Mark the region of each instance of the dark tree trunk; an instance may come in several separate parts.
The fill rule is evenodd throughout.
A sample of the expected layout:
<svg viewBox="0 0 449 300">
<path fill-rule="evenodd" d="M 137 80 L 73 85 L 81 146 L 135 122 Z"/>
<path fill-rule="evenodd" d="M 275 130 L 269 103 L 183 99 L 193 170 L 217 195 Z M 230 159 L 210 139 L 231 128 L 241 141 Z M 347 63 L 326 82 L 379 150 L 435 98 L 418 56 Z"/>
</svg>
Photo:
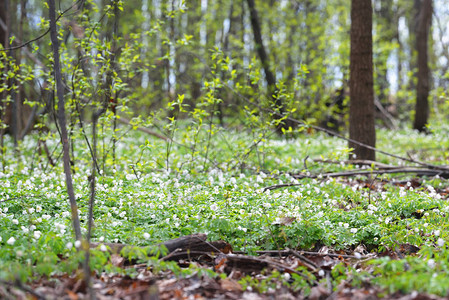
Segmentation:
<svg viewBox="0 0 449 300">
<path fill-rule="evenodd" d="M 430 73 L 428 63 L 428 44 L 429 34 L 432 18 L 432 0 L 423 0 L 420 5 L 417 22 L 416 40 L 417 60 L 418 69 L 417 76 L 417 82 L 416 95 L 417 95 L 413 128 L 421 132 L 425 132 L 429 113 L 429 106 L 428 99 L 430 87 Z"/>
<path fill-rule="evenodd" d="M 261 29 L 257 12 L 254 0 L 247 0 L 248 5 L 250 13 L 250 19 L 254 37 L 256 50 L 264 70 L 267 83 L 272 93 L 275 90 L 276 80 L 274 75 L 270 69 L 268 56 L 262 40 L 262 36 Z M 280 103 L 275 103 L 278 104 Z"/>
<path fill-rule="evenodd" d="M 7 48 L 9 43 L 8 38 L 8 32 L 7 23 L 8 25 L 7 16 L 8 4 L 7 0 L 0 0 L 0 23 L 1 21 L 0 28 L 0 43 L 4 46 L 2 47 Z"/>
<path fill-rule="evenodd" d="M 374 147 L 376 139 L 374 117 L 374 101 L 373 78 L 372 36 L 372 7 L 371 0 L 352 0 L 351 11 L 351 26 L 350 35 L 351 43 L 350 47 L 351 51 L 350 56 L 350 110 L 349 123 L 350 138 L 361 143 Z M 354 148 L 354 153 L 358 159 L 375 160 L 375 151 L 354 143 L 350 142 L 349 147 Z"/>
<path fill-rule="evenodd" d="M 268 88 L 268 91 L 272 98 L 276 108 L 278 110 L 275 118 L 280 119 L 284 113 L 285 109 L 281 100 L 277 97 L 276 92 L 276 79 L 274 73 L 270 70 L 269 59 L 267 53 L 262 40 L 262 34 L 259 19 L 255 5 L 254 0 L 247 0 L 248 8 L 249 8 L 251 25 L 253 32 L 256 50 L 263 67 Z M 282 133 L 283 128 L 287 129 L 289 125 L 285 122 L 281 122 L 276 128 L 278 133 Z"/>
</svg>

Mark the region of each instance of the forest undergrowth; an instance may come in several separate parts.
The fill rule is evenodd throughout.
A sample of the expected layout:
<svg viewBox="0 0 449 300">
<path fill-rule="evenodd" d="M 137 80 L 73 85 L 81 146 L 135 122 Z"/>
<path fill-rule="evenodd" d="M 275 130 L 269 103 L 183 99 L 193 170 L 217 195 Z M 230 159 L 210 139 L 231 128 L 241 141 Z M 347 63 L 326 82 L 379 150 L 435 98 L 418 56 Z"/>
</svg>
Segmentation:
<svg viewBox="0 0 449 300">
<path fill-rule="evenodd" d="M 100 171 L 97 180 L 92 241 L 98 244 L 91 251 L 91 267 L 96 273 L 92 288 L 105 297 L 128 297 L 138 290 L 148 293 L 156 284 L 160 299 L 169 299 L 175 295 L 201 295 L 208 299 L 220 296 L 257 294 L 264 299 L 280 295 L 309 298 L 364 291 L 365 297 L 398 296 L 412 292 L 446 296 L 449 286 L 448 179 L 438 176 L 426 177 L 413 174 L 373 174 L 368 176 L 328 177 L 320 175 L 334 172 L 378 169 L 376 164 L 355 165 L 348 162 L 349 152 L 346 142 L 311 130 L 286 139 L 273 136 L 261 139 L 248 138 L 246 132 L 228 130 L 220 132 L 207 142 L 207 151 L 196 152 L 180 143 L 172 143 L 134 131 L 122 136 L 117 142 L 113 156 L 107 131 L 100 138 L 98 164 Z M 0 294 L 29 295 L 38 299 L 51 282 L 66 282 L 64 295 L 72 293 L 80 297 L 88 290 L 76 285 L 76 275 L 83 258 L 83 245 L 73 237 L 70 208 L 66 192 L 58 140 L 47 139 L 46 144 L 57 166 L 52 166 L 42 146 L 33 136 L 27 136 L 15 152 L 9 150 L 3 159 L 0 193 Z M 449 157 L 448 126 L 439 125 L 427 135 L 408 130 L 395 132 L 378 130 L 378 148 L 391 153 L 437 165 L 447 165 Z M 75 190 L 83 233 L 86 232 L 90 190 L 89 178 L 91 170 L 88 148 L 75 145 L 72 152 Z M 181 259 L 155 244 L 198 233 L 206 234 L 209 241 L 223 241 L 230 247 L 221 258 L 218 250 L 196 256 L 194 251 Z M 132 291 L 122 286 L 111 287 L 108 282 L 117 277 L 134 283 Z M 395 166 L 406 164 L 394 158 L 379 154 L 378 162 Z M 119 255 L 110 251 L 112 243 L 139 247 L 125 247 Z M 174 140 L 182 141 L 182 136 L 174 135 Z M 311 175 L 317 178 L 303 178 L 299 175 Z M 59 294 L 53 290 L 52 295 L 57 298 Z M 208 290 L 204 284 L 213 286 Z"/>
</svg>

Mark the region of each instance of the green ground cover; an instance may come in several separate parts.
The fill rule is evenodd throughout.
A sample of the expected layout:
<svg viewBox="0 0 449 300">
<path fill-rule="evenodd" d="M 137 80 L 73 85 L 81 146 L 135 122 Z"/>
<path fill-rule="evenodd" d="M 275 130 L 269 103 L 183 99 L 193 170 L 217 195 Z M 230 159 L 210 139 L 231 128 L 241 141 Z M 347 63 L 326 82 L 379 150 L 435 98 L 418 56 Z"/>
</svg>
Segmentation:
<svg viewBox="0 0 449 300">
<path fill-rule="evenodd" d="M 384 288 L 386 292 L 415 290 L 445 295 L 449 285 L 448 215 L 447 180 L 442 178 L 421 178 L 418 188 L 412 182 L 413 174 L 394 176 L 404 182 L 401 186 L 391 184 L 392 174 L 374 177 L 295 179 L 294 174 L 310 172 L 315 174 L 354 169 L 353 165 L 344 164 L 349 152 L 344 141 L 317 133 L 304 134 L 288 140 L 274 138 L 252 139 L 242 133 L 221 131 L 208 145 L 206 157 L 203 144 L 198 153 L 177 143 L 168 147 L 165 142 L 134 132 L 122 136 L 117 145 L 114 164 L 108 142 L 102 148 L 99 161 L 104 173 L 98 177 L 93 238 L 97 242 L 115 242 L 141 246 L 151 245 L 177 237 L 194 233 L 207 233 L 210 240 L 221 239 L 231 244 L 234 250 L 252 254 L 259 250 L 294 249 L 317 250 L 322 246 L 357 254 L 357 247 L 362 246 L 367 252 L 378 253 L 409 244 L 421 248 L 417 254 L 396 260 L 387 256 L 366 262 L 362 272 L 346 267 L 344 272 L 336 268 L 332 273 L 334 281 L 351 280 L 355 284 L 368 280 Z M 76 250 L 78 244 L 73 237 L 63 171 L 58 167 L 51 167 L 44 154 L 37 151 L 37 142 L 28 136 L 21 145 L 19 154 L 9 150 L 5 158 L 6 166 L 0 173 L 0 280 L 17 278 L 26 281 L 39 276 L 75 270 L 82 257 Z M 430 136 L 406 130 L 394 132 L 378 131 L 378 147 L 389 152 L 436 164 L 448 164 L 448 128 L 439 125 Z M 90 163 L 88 148 L 75 145 L 74 183 L 82 226 L 86 228 L 88 211 Z M 98 270 L 119 271 L 108 262 L 108 253 L 99 248 L 93 252 L 93 266 Z M 298 186 L 265 191 L 266 186 L 296 182 Z M 398 160 L 379 154 L 379 162 L 397 164 Z M 50 149 L 56 148 L 57 140 L 48 139 L 47 143 Z M 331 160 L 338 163 L 319 162 L 315 160 Z M 366 182 L 376 187 L 372 190 L 367 188 Z"/>
</svg>

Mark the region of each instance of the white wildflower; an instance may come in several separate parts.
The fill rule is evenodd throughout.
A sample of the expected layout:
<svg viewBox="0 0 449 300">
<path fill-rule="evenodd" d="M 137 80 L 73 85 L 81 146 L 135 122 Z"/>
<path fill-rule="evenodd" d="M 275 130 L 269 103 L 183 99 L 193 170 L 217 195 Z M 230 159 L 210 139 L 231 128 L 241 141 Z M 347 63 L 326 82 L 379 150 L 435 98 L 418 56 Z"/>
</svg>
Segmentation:
<svg viewBox="0 0 449 300">
<path fill-rule="evenodd" d="M 435 268 L 436 264 L 434 259 L 429 259 L 427 263 L 427 266 L 432 269 Z"/>
<path fill-rule="evenodd" d="M 262 205 L 266 208 L 270 208 L 271 206 L 271 204 L 269 203 L 265 203 Z"/>
</svg>

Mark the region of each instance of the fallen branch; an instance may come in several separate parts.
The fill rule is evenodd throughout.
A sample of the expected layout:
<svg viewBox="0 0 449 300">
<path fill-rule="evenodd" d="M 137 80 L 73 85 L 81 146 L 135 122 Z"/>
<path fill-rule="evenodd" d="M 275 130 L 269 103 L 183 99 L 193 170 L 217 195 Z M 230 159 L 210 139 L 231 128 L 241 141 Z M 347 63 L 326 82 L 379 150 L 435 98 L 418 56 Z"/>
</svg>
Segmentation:
<svg viewBox="0 0 449 300">
<path fill-rule="evenodd" d="M 162 261 L 173 261 L 183 259 L 189 259 L 195 257 L 206 256 L 210 258 L 208 259 L 213 259 L 211 252 L 207 251 L 199 251 L 195 250 L 183 251 L 177 251 L 175 250 L 166 256 L 160 259 Z"/>
<path fill-rule="evenodd" d="M 168 256 L 173 256 L 177 254 L 170 254 L 175 251 L 184 252 L 202 251 L 205 252 L 215 252 L 217 253 L 222 252 L 226 253 L 232 251 L 232 247 L 227 243 L 223 241 L 206 242 L 207 236 L 208 235 L 200 233 L 181 237 L 174 239 L 155 245 L 156 247 L 160 247 L 164 246 L 168 251 Z M 91 248 L 95 248 L 102 245 L 108 246 L 110 248 L 110 252 L 115 254 L 119 254 L 123 248 L 127 246 L 131 247 L 131 245 L 124 244 L 118 243 L 90 243 Z M 141 248 L 146 248 L 144 247 L 138 247 Z"/>
<path fill-rule="evenodd" d="M 311 179 L 318 178 L 345 177 L 357 176 L 360 175 L 364 176 L 377 175 L 387 174 L 408 173 L 412 173 L 418 176 L 439 176 L 445 178 L 449 178 L 449 171 L 445 171 L 440 169 L 425 168 L 395 167 L 392 166 L 387 169 L 371 170 L 358 170 L 341 172 L 318 174 L 295 174 L 291 176 L 296 179 L 313 178 Z M 290 183 L 286 184 L 282 184 L 265 187 L 263 191 L 269 190 L 273 190 L 279 188 L 297 186 L 303 184 L 297 183 Z"/>
<path fill-rule="evenodd" d="M 378 175 L 386 174 L 409 173 L 413 173 L 419 176 L 439 176 L 444 178 L 449 177 L 449 171 L 437 170 L 433 169 L 421 168 L 398 167 L 394 167 L 390 169 L 366 170 L 359 170 L 339 172 L 332 173 L 318 174 L 309 174 L 311 175 L 303 174 L 297 174 L 291 177 L 298 179 L 309 178 L 313 178 L 324 177 L 322 178 L 331 177 L 348 177 L 360 175 L 367 175 L 380 174 Z"/>
<path fill-rule="evenodd" d="M 351 165 L 367 166 L 369 167 L 373 166 L 377 168 L 383 169 L 396 168 L 403 168 L 403 166 L 398 167 L 387 164 L 382 163 L 380 162 L 369 160 L 359 160 L 361 159 L 349 160 L 339 161 L 331 160 L 313 159 L 314 162 L 321 163 L 337 164 L 340 165 L 340 164 Z"/>
<path fill-rule="evenodd" d="M 171 139 L 167 137 L 157 133 L 147 128 L 143 127 L 137 127 L 137 130 L 141 131 L 148 134 L 156 137 L 165 141 L 170 141 Z M 122 123 L 130 126 L 134 126 L 130 123 L 130 120 L 123 117 L 117 117 L 117 120 Z"/>
<path fill-rule="evenodd" d="M 281 255 L 282 256 L 293 255 L 301 259 L 302 260 L 305 258 L 306 260 L 303 261 L 310 262 L 310 260 L 304 257 L 303 255 L 315 256 L 325 257 L 325 256 L 337 258 L 341 257 L 342 258 L 346 258 L 362 260 L 365 259 L 370 258 L 370 256 L 359 256 L 342 254 L 330 253 L 324 253 L 307 251 L 281 250 L 264 250 L 260 251 L 256 251 L 257 254 L 264 255 L 277 256 Z M 245 252 L 244 252 L 238 251 L 240 252 L 235 252 L 235 254 L 245 254 Z M 312 264 L 314 264 L 313 261 Z"/>
<path fill-rule="evenodd" d="M 317 284 L 316 280 L 312 280 L 302 273 L 284 264 L 274 261 L 267 259 L 252 256 L 231 254 L 232 255 L 221 254 L 215 259 L 218 263 L 216 267 L 225 266 L 225 268 L 233 269 L 237 269 L 248 273 L 255 272 L 259 272 L 268 267 L 272 267 L 280 272 L 285 273 L 296 274 L 311 282 L 313 285 Z"/>
</svg>

